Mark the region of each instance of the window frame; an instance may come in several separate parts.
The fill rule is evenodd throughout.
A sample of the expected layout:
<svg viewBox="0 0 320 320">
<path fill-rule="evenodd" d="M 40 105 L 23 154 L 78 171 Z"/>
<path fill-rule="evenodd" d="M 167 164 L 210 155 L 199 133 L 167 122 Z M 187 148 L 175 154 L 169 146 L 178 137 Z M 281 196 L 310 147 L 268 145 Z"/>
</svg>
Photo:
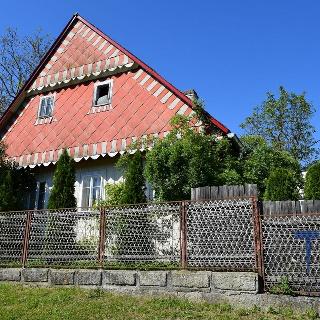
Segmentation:
<svg viewBox="0 0 320 320">
<path fill-rule="evenodd" d="M 40 100 L 38 110 L 38 117 L 36 118 L 40 119 L 43 119 L 52 118 L 54 110 L 55 102 L 55 94 L 50 94 L 40 97 Z M 45 99 L 50 99 L 48 98 L 52 98 L 52 108 L 51 115 L 46 115 L 42 116 L 40 115 L 41 113 L 41 109 L 42 101 Z"/>
<path fill-rule="evenodd" d="M 94 91 L 92 103 L 93 108 L 97 108 L 108 105 L 111 105 L 112 101 L 112 95 L 113 83 L 113 79 L 107 79 L 107 80 L 99 82 L 96 82 L 94 85 Z M 98 88 L 101 86 L 105 86 L 103 85 L 109 85 L 109 101 L 108 103 L 98 104 L 95 103 L 97 99 Z"/>
<path fill-rule="evenodd" d="M 93 174 L 91 175 L 89 174 L 82 177 L 81 186 L 81 200 L 80 204 L 81 208 L 92 208 L 93 204 L 93 193 L 95 186 L 94 188 L 93 182 L 94 178 L 98 178 L 100 181 L 100 195 L 99 200 L 103 200 L 104 197 L 103 192 L 104 188 L 103 183 L 103 178 L 101 175 L 97 174 Z M 89 196 L 88 207 L 84 207 L 84 203 L 83 205 L 84 199 L 84 183 L 87 178 L 89 181 L 89 187 L 86 187 L 86 189 L 89 189 Z"/>
</svg>

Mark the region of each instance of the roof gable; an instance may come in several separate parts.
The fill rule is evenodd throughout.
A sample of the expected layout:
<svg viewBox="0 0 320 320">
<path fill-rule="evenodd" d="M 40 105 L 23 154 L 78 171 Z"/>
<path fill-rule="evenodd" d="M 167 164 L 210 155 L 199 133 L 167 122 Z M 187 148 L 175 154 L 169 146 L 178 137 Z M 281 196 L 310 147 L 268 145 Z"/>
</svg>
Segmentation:
<svg viewBox="0 0 320 320">
<path fill-rule="evenodd" d="M 120 45 L 90 23 L 79 15 L 75 14 L 70 20 L 37 67 L 11 104 L 0 119 L 0 131 L 5 127 L 10 119 L 17 110 L 22 102 L 28 90 L 34 90 L 37 86 L 37 79 L 40 87 L 45 84 L 45 79 L 43 77 L 43 83 L 40 83 L 41 79 L 40 73 L 45 71 L 49 67 L 50 71 L 50 61 L 55 52 L 60 53 L 64 46 L 69 44 L 67 37 L 73 37 L 74 32 L 72 30 L 75 28 L 79 34 L 87 36 L 91 28 L 91 33 L 88 38 L 88 42 L 92 41 L 94 37 L 101 37 L 100 43 L 98 47 L 98 51 L 104 40 L 110 45 L 105 48 L 104 54 L 111 56 L 118 50 L 125 56 L 129 58 L 128 63 L 132 61 L 137 64 L 143 69 L 148 72 L 178 97 L 185 103 L 192 108 L 192 101 L 188 98 L 180 91 L 142 61 Z M 225 134 L 231 131 L 216 119 L 208 114 L 208 116 L 214 125 Z M 59 81 L 69 74 L 64 71 L 61 74 L 53 76 Z M 85 67 L 82 67 L 78 75 L 80 78 L 85 76 Z M 90 64 L 87 64 L 87 70 L 94 70 Z M 98 34 L 90 39 L 92 33 Z M 114 59 L 114 61 L 118 60 L 116 57 L 109 57 Z M 96 40 L 91 43 L 97 45 Z M 111 48 L 108 53 L 111 44 L 115 49 Z M 70 76 L 73 76 L 71 68 L 70 72 Z M 47 83 L 52 80 L 47 78 Z M 119 61 L 121 55 L 119 54 Z M 67 41 L 64 44 L 63 41 Z"/>
<path fill-rule="evenodd" d="M 135 64 L 127 55 L 101 36 L 90 26 L 76 18 L 70 25 L 64 37 L 60 39 L 59 44 L 51 53 L 50 57 L 38 72 L 35 80 L 27 89 L 29 93 L 33 91 L 41 91 L 46 88 L 50 89 L 65 84 L 70 85 L 70 81 L 85 81 L 89 77 L 95 77 L 104 75 L 113 72 L 117 69 L 122 68 L 130 68 Z"/>
<path fill-rule="evenodd" d="M 148 66 L 77 14 L 71 20 L 48 52 L 0 121 L 0 132 L 4 134 L 3 139 L 8 145 L 8 154 L 23 166 L 47 165 L 57 160 L 63 148 L 67 148 L 72 156 L 79 161 L 84 158 L 95 158 L 106 155 L 113 156 L 124 151 L 126 146 L 138 138 L 148 135 L 163 137 L 170 129 L 169 121 L 176 114 L 190 115 L 194 113 L 192 101 Z M 91 105 L 94 84 L 100 78 L 109 78 L 114 80 L 114 96 L 111 108 L 107 113 L 99 108 L 92 111 Z M 56 105 L 53 118 L 49 123 L 36 120 L 40 98 L 47 90 L 56 93 Z M 226 134 L 229 130 L 206 112 L 206 115 L 220 132 Z"/>
</svg>

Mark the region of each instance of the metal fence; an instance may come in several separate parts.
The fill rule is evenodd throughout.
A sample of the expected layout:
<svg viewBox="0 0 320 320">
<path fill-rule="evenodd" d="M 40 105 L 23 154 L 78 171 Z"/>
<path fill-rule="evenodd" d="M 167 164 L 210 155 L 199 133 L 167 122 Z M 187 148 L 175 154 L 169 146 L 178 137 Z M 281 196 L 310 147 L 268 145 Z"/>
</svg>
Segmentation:
<svg viewBox="0 0 320 320">
<path fill-rule="evenodd" d="M 0 213 L 0 263 L 8 265 L 19 265 L 22 261 L 22 254 L 24 245 L 25 235 L 25 226 L 27 218 L 27 212 L 14 212 L 10 213 Z"/>
<path fill-rule="evenodd" d="M 269 290 L 280 284 L 288 285 L 290 290 L 312 294 L 310 293 L 320 292 L 320 267 L 319 263 L 320 253 L 319 249 L 320 241 L 320 214 L 316 213 L 310 214 L 290 215 L 268 215 L 263 217 L 262 221 L 264 265 L 265 289 Z"/>
<path fill-rule="evenodd" d="M 104 230 L 104 249 L 103 262 L 128 263 L 169 263 L 179 265 L 180 259 L 180 222 L 181 202 L 172 202 L 170 203 L 155 203 L 113 207 L 106 208 L 103 213 L 103 217 L 105 217 Z"/>
<path fill-rule="evenodd" d="M 44 210 L 32 212 L 29 212 L 29 223 L 28 246 L 26 249 L 26 258 L 25 262 L 27 266 L 70 265 L 88 266 L 97 264 L 97 258 L 99 247 L 99 236 L 100 212 L 96 210 L 79 209 L 68 210 L 48 211 Z"/>
<path fill-rule="evenodd" d="M 254 215 L 253 198 L 246 199 L 220 200 L 215 201 L 195 202 L 187 203 L 187 248 L 188 266 L 193 267 L 210 267 L 215 269 L 232 270 L 255 270 L 256 266 L 255 252 Z"/>
<path fill-rule="evenodd" d="M 235 199 L 174 202 L 105 207 L 99 209 L 87 208 L 9 212 L 0 212 L 0 266 L 44 267 L 49 266 L 80 268 L 84 267 L 111 268 L 180 268 L 237 271 L 257 271 L 264 281 L 265 289 L 270 290 L 280 285 L 287 286 L 294 291 L 307 294 L 320 294 L 320 213 L 308 212 L 291 212 L 286 204 L 267 205 L 265 214 L 260 216 L 258 203 L 255 197 L 244 197 Z M 283 208 L 285 214 L 276 212 L 271 208 Z M 297 204 L 290 206 L 298 209 Z"/>
<path fill-rule="evenodd" d="M 199 268 L 233 270 L 257 270 L 259 266 L 255 243 L 256 239 L 255 224 L 256 219 L 255 198 L 221 201 L 191 201 L 159 203 L 106 207 L 99 210 L 90 208 L 84 209 L 39 210 L 33 211 L 0 213 L 0 265 L 46 266 L 79 267 L 142 267 Z"/>
</svg>

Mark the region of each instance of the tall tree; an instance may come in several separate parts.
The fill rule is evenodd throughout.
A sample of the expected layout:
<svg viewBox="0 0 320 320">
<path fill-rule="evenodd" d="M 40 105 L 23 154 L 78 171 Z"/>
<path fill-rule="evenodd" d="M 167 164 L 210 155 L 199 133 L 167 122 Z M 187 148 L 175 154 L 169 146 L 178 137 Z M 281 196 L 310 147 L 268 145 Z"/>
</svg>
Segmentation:
<svg viewBox="0 0 320 320">
<path fill-rule="evenodd" d="M 68 208 L 72 208 L 76 207 L 75 188 L 75 162 L 69 155 L 65 148 L 56 164 L 56 167 L 53 178 L 53 187 L 51 191 L 48 203 L 48 209 Z"/>
<path fill-rule="evenodd" d="M 244 136 L 240 138 L 243 145 L 243 152 L 240 164 L 244 182 L 249 183 L 257 184 L 260 196 L 263 197 L 266 188 L 267 180 L 273 170 L 279 168 L 290 169 L 295 178 L 295 180 L 300 187 L 302 183 L 301 168 L 298 160 L 292 157 L 288 152 L 279 150 L 271 146 L 260 136 Z"/>
<path fill-rule="evenodd" d="M 310 121 L 315 111 L 310 102 L 306 101 L 305 93 L 298 95 L 292 92 L 288 93 L 284 87 L 280 87 L 279 92 L 279 98 L 272 93 L 267 93 L 267 99 L 260 105 L 254 108 L 252 115 L 246 118 L 244 122 L 240 125 L 249 135 L 257 135 L 263 137 L 267 143 L 278 150 L 289 152 L 293 157 L 303 163 L 307 163 L 312 160 L 316 152 L 314 135 L 315 130 Z"/>
<path fill-rule="evenodd" d="M 38 64 L 43 56 L 48 50 L 51 43 L 51 39 L 49 35 L 43 34 L 40 29 L 32 34 L 24 36 L 20 36 L 16 30 L 9 27 L 1 37 L 0 35 L 0 114 L 6 109 L 17 94 Z"/>
</svg>

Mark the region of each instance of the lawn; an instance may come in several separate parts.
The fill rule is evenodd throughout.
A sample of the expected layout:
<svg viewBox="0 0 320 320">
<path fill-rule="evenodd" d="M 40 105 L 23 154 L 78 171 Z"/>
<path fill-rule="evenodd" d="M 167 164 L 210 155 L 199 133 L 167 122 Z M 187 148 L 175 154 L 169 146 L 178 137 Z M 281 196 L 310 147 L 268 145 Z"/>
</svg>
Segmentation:
<svg viewBox="0 0 320 320">
<path fill-rule="evenodd" d="M 32 288 L 19 285 L 4 284 L 0 284 L 0 320 L 13 319 L 25 320 L 56 319 L 71 320 L 110 319 L 128 320 L 133 319 L 137 320 L 144 319 L 152 320 L 163 319 L 224 319 L 228 320 L 235 319 L 250 319 L 254 320 L 283 319 L 289 320 L 294 319 L 318 319 L 312 310 L 303 314 L 299 314 L 288 309 L 277 310 L 271 309 L 267 312 L 263 312 L 258 309 L 235 309 L 226 304 L 218 304 L 198 303 L 180 299 L 170 298 L 138 297 L 114 294 L 97 290 L 86 290 L 71 288 Z"/>
</svg>

